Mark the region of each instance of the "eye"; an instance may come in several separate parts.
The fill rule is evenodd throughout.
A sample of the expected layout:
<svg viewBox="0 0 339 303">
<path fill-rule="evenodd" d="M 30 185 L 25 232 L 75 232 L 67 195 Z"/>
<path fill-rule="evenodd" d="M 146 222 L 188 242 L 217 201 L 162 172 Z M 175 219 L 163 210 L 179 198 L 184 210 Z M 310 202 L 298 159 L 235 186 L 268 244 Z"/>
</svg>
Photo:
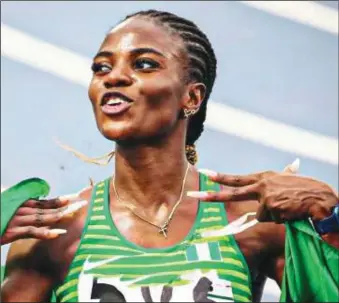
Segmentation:
<svg viewBox="0 0 339 303">
<path fill-rule="evenodd" d="M 151 70 L 156 69 L 160 67 L 160 64 L 157 62 L 151 59 L 147 58 L 138 58 L 134 63 L 134 68 L 138 70 Z"/>
<path fill-rule="evenodd" d="M 91 71 L 92 69 L 93 73 L 98 74 L 103 74 L 107 73 L 111 71 L 111 66 L 110 66 L 106 63 L 93 63 L 91 67 Z"/>
</svg>

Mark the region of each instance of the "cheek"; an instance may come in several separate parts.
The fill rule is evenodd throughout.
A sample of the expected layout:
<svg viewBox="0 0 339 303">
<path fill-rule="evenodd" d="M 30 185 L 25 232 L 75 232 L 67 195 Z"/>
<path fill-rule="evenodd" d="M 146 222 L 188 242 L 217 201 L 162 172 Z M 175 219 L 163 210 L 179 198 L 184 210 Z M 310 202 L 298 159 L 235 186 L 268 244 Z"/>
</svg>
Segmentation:
<svg viewBox="0 0 339 303">
<path fill-rule="evenodd" d="M 88 90 L 88 96 L 92 105 L 95 116 L 96 116 L 98 112 L 98 108 L 99 104 L 97 100 L 98 99 L 99 87 L 100 84 L 98 80 L 96 79 L 92 79 L 89 85 Z"/>
<path fill-rule="evenodd" d="M 98 88 L 97 90 L 98 85 L 98 81 L 94 78 L 93 78 L 90 83 L 88 89 L 88 95 L 90 100 L 93 106 L 95 103 L 95 102 L 97 94 Z"/>
<path fill-rule="evenodd" d="M 150 79 L 140 86 L 140 94 L 145 101 L 144 104 L 145 107 L 144 114 L 139 117 L 142 121 L 143 129 L 152 132 L 162 132 L 172 128 L 176 123 L 181 106 L 181 100 L 183 92 L 183 86 L 175 79 L 168 77 L 154 77 L 155 79 Z"/>
<path fill-rule="evenodd" d="M 100 106 L 98 101 L 101 83 L 97 79 L 93 78 L 90 83 L 88 89 L 88 96 L 90 100 L 92 107 L 96 123 L 99 130 L 102 134 L 104 132 L 103 127 L 108 123 L 105 123 L 105 119 L 104 115 L 100 109 Z M 106 128 L 108 127 L 109 129 L 108 125 Z"/>
<path fill-rule="evenodd" d="M 140 87 L 140 94 L 147 100 L 148 106 L 157 110 L 168 111 L 171 109 L 176 111 L 179 110 L 181 97 L 183 92 L 182 90 L 182 86 L 178 80 L 168 77 L 159 77 L 153 79 L 149 81 L 145 81 Z"/>
</svg>

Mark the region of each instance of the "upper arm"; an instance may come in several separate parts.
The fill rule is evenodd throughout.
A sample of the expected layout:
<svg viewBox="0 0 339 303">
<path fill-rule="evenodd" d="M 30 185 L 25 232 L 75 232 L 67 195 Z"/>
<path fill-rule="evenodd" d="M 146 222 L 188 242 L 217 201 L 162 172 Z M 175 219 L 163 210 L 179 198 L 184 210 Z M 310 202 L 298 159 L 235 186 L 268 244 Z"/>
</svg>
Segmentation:
<svg viewBox="0 0 339 303">
<path fill-rule="evenodd" d="M 253 294 L 255 301 L 259 301 L 262 293 L 263 287 L 266 277 L 273 279 L 281 286 L 284 269 L 285 257 L 284 259 L 285 236 L 285 226 L 282 224 L 277 224 L 273 222 L 267 222 L 263 223 L 260 223 L 240 233 L 234 235 L 235 238 L 244 256 L 251 271 L 253 285 L 252 286 L 255 293 Z M 256 213 L 259 206 L 258 201 L 254 200 L 237 202 L 224 204 L 227 211 L 227 216 L 230 223 L 247 213 Z"/>
<path fill-rule="evenodd" d="M 267 258 L 262 263 L 260 267 L 260 272 L 266 276 L 276 281 L 281 288 L 283 276 L 285 263 L 285 226 L 282 224 L 276 224 L 272 223 L 274 224 L 267 234 L 267 240 L 270 244 L 268 251 Z"/>
<path fill-rule="evenodd" d="M 6 264 L 6 278 L 1 287 L 1 302 L 41 302 L 48 301 L 50 297 L 55 281 L 55 276 L 53 272 L 53 266 L 50 261 L 43 245 L 37 240 L 20 240 L 15 242 L 11 245 Z"/>
</svg>

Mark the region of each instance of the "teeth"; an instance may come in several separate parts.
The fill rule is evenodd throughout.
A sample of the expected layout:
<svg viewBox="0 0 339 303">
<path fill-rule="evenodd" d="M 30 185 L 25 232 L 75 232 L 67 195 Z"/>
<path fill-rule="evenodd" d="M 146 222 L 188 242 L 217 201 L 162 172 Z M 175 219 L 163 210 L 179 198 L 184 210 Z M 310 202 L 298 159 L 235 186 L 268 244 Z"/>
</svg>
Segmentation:
<svg viewBox="0 0 339 303">
<path fill-rule="evenodd" d="M 125 102 L 124 100 L 118 98 L 115 98 L 108 100 L 108 102 L 106 102 L 106 104 L 111 105 L 119 104 Z"/>
</svg>

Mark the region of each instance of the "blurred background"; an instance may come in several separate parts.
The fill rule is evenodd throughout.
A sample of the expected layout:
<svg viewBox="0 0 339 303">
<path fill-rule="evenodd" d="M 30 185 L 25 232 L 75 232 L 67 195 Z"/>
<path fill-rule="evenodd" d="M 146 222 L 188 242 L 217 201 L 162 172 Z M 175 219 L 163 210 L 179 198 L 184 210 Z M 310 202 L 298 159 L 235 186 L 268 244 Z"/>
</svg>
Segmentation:
<svg viewBox="0 0 339 303">
<path fill-rule="evenodd" d="M 87 85 L 91 76 L 90 62 L 108 30 L 127 15 L 139 10 L 157 9 L 170 11 L 192 20 L 207 34 L 215 50 L 218 60 L 218 75 L 209 106 L 205 130 L 198 143 L 199 161 L 197 166 L 227 173 L 245 174 L 265 170 L 281 170 L 298 156 L 301 161 L 301 173 L 323 180 L 338 189 L 338 1 L 122 1 L 5 1 L 1 1 L 1 187 L 10 186 L 23 179 L 36 176 L 47 180 L 52 186 L 51 196 L 75 192 L 89 184 L 89 176 L 98 182 L 112 173 L 112 166 L 102 167 L 83 163 L 55 144 L 54 137 L 91 156 L 103 155 L 114 147 L 98 133 L 87 94 Z M 279 290 L 274 281 L 267 281 L 263 301 L 279 301 Z M 3 265 L 8 246 L 1 248 L 1 261 Z"/>
</svg>

